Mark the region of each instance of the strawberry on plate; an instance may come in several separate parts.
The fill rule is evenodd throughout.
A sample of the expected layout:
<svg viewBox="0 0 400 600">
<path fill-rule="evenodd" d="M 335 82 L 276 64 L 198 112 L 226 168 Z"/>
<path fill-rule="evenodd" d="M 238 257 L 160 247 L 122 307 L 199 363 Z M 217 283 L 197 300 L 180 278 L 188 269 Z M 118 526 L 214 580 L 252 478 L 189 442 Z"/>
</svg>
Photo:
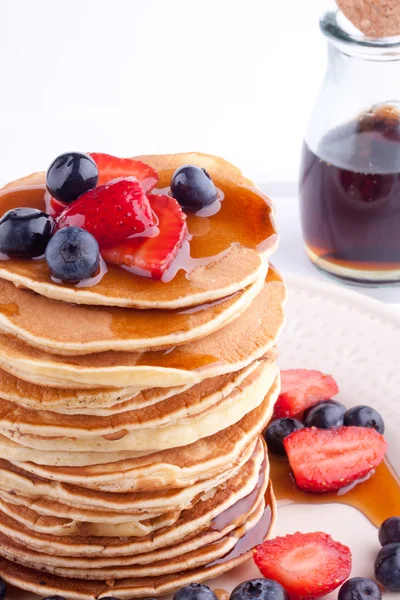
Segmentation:
<svg viewBox="0 0 400 600">
<path fill-rule="evenodd" d="M 333 377 L 322 373 L 316 370 L 300 369 L 291 369 L 289 370 L 281 370 L 281 392 L 275 405 L 274 410 L 274 418 L 287 417 L 301 417 L 302 413 L 308 408 L 322 401 L 330 399 L 338 393 L 339 389 L 337 384 Z"/>
<path fill-rule="evenodd" d="M 114 180 L 86 192 L 66 208 L 57 219 L 57 229 L 73 226 L 83 228 L 94 236 L 101 248 L 113 245 L 125 240 L 131 236 L 143 233 L 155 224 L 155 219 L 148 200 L 140 184 L 135 177 L 128 177 Z"/>
<path fill-rule="evenodd" d="M 96 163 L 99 171 L 99 175 L 98 186 L 117 178 L 134 176 L 141 184 L 145 192 L 151 191 L 157 183 L 159 178 L 156 170 L 149 165 L 139 160 L 128 158 L 121 158 L 102 153 L 88 153 Z"/>
<path fill-rule="evenodd" d="M 382 435 L 372 428 L 349 426 L 330 429 L 305 428 L 294 432 L 284 439 L 284 445 L 297 486 L 305 491 L 318 492 L 335 491 L 363 477 L 381 463 L 387 450 L 387 443 Z"/>
<path fill-rule="evenodd" d="M 254 561 L 264 577 L 277 581 L 286 589 L 290 598 L 313 598 L 325 595 L 340 586 L 349 576 L 351 571 L 352 559 L 350 549 L 346 546 L 333 540 L 330 535 L 321 532 L 311 533 L 297 533 L 269 540 L 254 549 Z"/>
<path fill-rule="evenodd" d="M 46 200 L 46 212 L 54 219 L 58 218 L 63 211 L 67 209 L 70 205 L 64 202 L 60 201 L 55 198 L 51 196 L 50 196 L 48 200 L 47 202 Z"/>
<path fill-rule="evenodd" d="M 166 195 L 148 195 L 150 205 L 157 218 L 158 235 L 151 237 L 136 237 L 109 248 L 104 249 L 102 253 L 106 261 L 131 268 L 139 273 L 147 275 L 159 280 L 176 257 L 187 236 L 186 216 L 179 204 L 174 198 Z"/>
</svg>

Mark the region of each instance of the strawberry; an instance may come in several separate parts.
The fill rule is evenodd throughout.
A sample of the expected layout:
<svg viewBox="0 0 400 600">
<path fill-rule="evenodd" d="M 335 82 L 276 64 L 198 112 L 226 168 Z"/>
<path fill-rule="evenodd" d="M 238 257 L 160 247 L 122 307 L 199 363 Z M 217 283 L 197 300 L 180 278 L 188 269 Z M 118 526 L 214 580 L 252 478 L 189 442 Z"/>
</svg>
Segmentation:
<svg viewBox="0 0 400 600">
<path fill-rule="evenodd" d="M 66 208 L 57 219 L 57 229 L 72 226 L 83 228 L 93 235 L 101 248 L 109 246 L 126 240 L 129 236 L 142 233 L 156 223 L 148 200 L 139 182 L 133 177 L 116 179 L 86 192 Z"/>
<path fill-rule="evenodd" d="M 142 161 L 128 158 L 121 158 L 102 153 L 89 153 L 97 165 L 99 172 L 98 186 L 106 183 L 116 178 L 134 176 L 141 184 L 146 193 L 154 188 L 158 181 L 158 174 L 156 170 Z"/>
<path fill-rule="evenodd" d="M 346 546 L 333 540 L 330 535 L 320 532 L 306 534 L 298 532 L 294 534 L 269 540 L 254 549 L 254 561 L 264 577 L 277 581 L 286 589 L 290 598 L 313 598 L 325 595 L 340 586 L 349 576 L 351 571 L 352 559 L 350 549 Z"/>
<path fill-rule="evenodd" d="M 363 477 L 382 462 L 387 449 L 387 444 L 382 435 L 372 428 L 350 426 L 327 430 L 312 428 L 305 428 L 294 432 L 284 439 L 284 446 L 298 487 L 306 491 L 319 492 L 335 491 Z"/>
<path fill-rule="evenodd" d="M 178 203 L 174 198 L 164 195 L 148 195 L 151 207 L 157 217 L 159 233 L 154 237 L 138 237 L 130 239 L 113 247 L 103 250 L 103 256 L 108 262 L 133 268 L 146 273 L 156 279 L 160 279 L 173 261 L 187 236 L 186 216 Z"/>
<path fill-rule="evenodd" d="M 50 197 L 47 203 L 47 200 L 46 203 L 46 211 L 49 215 L 55 219 L 66 209 L 69 207 L 69 204 L 60 201 L 51 196 Z"/>
<path fill-rule="evenodd" d="M 322 401 L 330 399 L 338 393 L 339 389 L 337 384 L 333 377 L 315 370 L 299 369 L 281 370 L 281 392 L 275 405 L 274 410 L 274 418 L 287 417 L 300 417 L 305 409 Z"/>
</svg>

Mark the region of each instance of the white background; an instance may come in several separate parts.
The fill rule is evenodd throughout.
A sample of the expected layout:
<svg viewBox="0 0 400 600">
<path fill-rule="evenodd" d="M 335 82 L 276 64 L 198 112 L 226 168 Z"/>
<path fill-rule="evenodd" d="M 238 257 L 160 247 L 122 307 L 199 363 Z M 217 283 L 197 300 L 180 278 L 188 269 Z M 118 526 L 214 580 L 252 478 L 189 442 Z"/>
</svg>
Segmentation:
<svg viewBox="0 0 400 600">
<path fill-rule="evenodd" d="M 326 0 L 122 0 L 0 0 L 0 183 L 35 170 L 44 170 L 55 155 L 65 150 L 102 151 L 124 155 L 196 150 L 220 154 L 241 166 L 257 182 L 296 180 L 301 142 L 310 110 L 324 73 L 327 44 L 319 30 L 318 21 L 324 9 L 331 4 Z"/>
</svg>

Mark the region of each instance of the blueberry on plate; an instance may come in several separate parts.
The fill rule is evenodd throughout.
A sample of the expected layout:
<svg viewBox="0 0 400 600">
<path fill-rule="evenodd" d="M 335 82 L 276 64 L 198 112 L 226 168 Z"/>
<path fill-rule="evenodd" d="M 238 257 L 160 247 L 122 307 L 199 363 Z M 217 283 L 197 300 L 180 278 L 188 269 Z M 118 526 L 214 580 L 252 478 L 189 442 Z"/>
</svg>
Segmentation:
<svg viewBox="0 0 400 600">
<path fill-rule="evenodd" d="M 373 408 L 363 405 L 359 405 L 348 410 L 344 416 L 344 426 L 352 426 L 367 427 L 376 429 L 379 433 L 383 434 L 385 430 L 385 427 L 383 419 L 379 413 Z"/>
<path fill-rule="evenodd" d="M 258 578 L 241 583 L 233 590 L 229 600 L 288 600 L 288 595 L 283 586 L 274 580 L 263 578 Z"/>
<path fill-rule="evenodd" d="M 176 170 L 172 178 L 171 185 L 171 191 L 173 196 L 179 203 L 182 207 L 194 212 L 202 209 L 211 204 L 216 200 L 218 195 L 217 190 L 210 176 L 205 169 L 192 165 L 183 165 Z"/>
<path fill-rule="evenodd" d="M 75 152 L 69 152 L 60 155 L 53 161 L 47 171 L 46 178 L 46 183 L 47 189 L 51 195 L 58 200 L 65 203 L 71 203 L 84 193 L 93 188 L 97 185 L 99 173 L 98 168 L 94 160 L 87 154 Z"/>
<path fill-rule="evenodd" d="M 275 454 L 285 456 L 286 454 L 283 442 L 285 438 L 295 431 L 296 431 L 305 427 L 299 420 L 289 417 L 285 417 L 272 421 L 265 432 L 264 437 L 267 444 L 268 450 Z"/>
<path fill-rule="evenodd" d="M 303 416 L 303 420 L 306 427 L 315 427 L 323 429 L 327 429 L 336 428 L 342 426 L 344 422 L 344 416 L 346 409 L 342 404 L 334 400 L 329 400 L 318 403 L 314 406 L 307 409 Z"/>
<path fill-rule="evenodd" d="M 0 220 L 0 252 L 1 252 L 12 258 L 30 258 L 42 256 L 51 237 L 54 223 L 52 218 L 42 211 L 32 208 L 18 208 L 7 211 Z"/>
<path fill-rule="evenodd" d="M 0 600 L 4 600 L 7 590 L 7 585 L 5 581 L 0 577 Z"/>
<path fill-rule="evenodd" d="M 387 590 L 395 592 L 400 592 L 400 543 L 392 543 L 382 547 L 378 554 L 375 563 L 375 577 Z"/>
<path fill-rule="evenodd" d="M 52 595 L 54 596 L 49 596 L 43 599 L 44 600 L 66 600 L 65 597 L 58 595 Z"/>
<path fill-rule="evenodd" d="M 338 596 L 338 600 L 381 600 L 382 594 L 378 585 L 373 580 L 366 578 L 356 577 L 346 581 L 339 590 Z"/>
<path fill-rule="evenodd" d="M 175 593 L 173 600 L 218 600 L 216 594 L 207 586 L 202 584 L 192 583 L 191 584 L 182 588 Z"/>
<path fill-rule="evenodd" d="M 99 266 L 100 255 L 98 243 L 90 233 L 78 227 L 67 227 L 58 231 L 51 239 L 46 249 L 45 257 L 52 276 L 65 282 L 71 282 L 75 283 L 93 276 L 96 272 Z"/>
<path fill-rule="evenodd" d="M 379 530 L 379 540 L 382 546 L 392 543 L 400 543 L 400 517 L 390 517 L 383 522 Z"/>
</svg>

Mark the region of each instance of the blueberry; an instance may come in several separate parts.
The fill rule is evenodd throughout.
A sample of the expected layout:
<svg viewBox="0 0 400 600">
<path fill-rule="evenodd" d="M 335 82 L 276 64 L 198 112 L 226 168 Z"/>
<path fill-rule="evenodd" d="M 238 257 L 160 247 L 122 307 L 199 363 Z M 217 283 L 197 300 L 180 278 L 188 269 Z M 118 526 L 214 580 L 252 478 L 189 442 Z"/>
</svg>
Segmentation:
<svg viewBox="0 0 400 600">
<path fill-rule="evenodd" d="M 348 410 L 344 416 L 344 426 L 354 426 L 374 428 L 376 430 L 380 433 L 383 434 L 385 430 L 384 422 L 380 414 L 373 408 L 363 405 L 359 405 Z"/>
<path fill-rule="evenodd" d="M 47 171 L 46 178 L 46 185 L 49 192 L 53 197 L 60 201 L 67 203 L 71 203 L 87 191 L 96 187 L 98 180 L 98 168 L 94 160 L 86 154 L 75 152 L 69 152 L 60 155 L 53 161 Z"/>
<path fill-rule="evenodd" d="M 268 448 L 271 452 L 277 454 L 285 456 L 286 454 L 283 443 L 284 439 L 292 433 L 304 427 L 304 425 L 297 419 L 288 417 L 284 418 L 281 418 L 274 421 L 269 425 L 264 435 Z"/>
<path fill-rule="evenodd" d="M 273 580 L 262 578 L 247 581 L 237 586 L 231 593 L 230 600 L 288 600 L 288 595 L 284 588 L 277 582 Z"/>
<path fill-rule="evenodd" d="M 202 584 L 192 583 L 191 584 L 182 588 L 175 593 L 173 600 L 218 600 L 216 595 L 214 593 L 208 586 Z"/>
<path fill-rule="evenodd" d="M 205 169 L 192 165 L 183 165 L 176 170 L 172 178 L 171 185 L 171 191 L 173 196 L 179 203 L 183 207 L 192 211 L 197 211 L 213 203 L 217 198 L 217 190 L 210 176 Z"/>
<path fill-rule="evenodd" d="M 382 594 L 378 585 L 370 579 L 358 577 L 356 577 L 346 581 L 339 590 L 338 596 L 338 600 L 381 600 Z"/>
<path fill-rule="evenodd" d="M 52 595 L 54 596 L 49 596 L 43 599 L 44 600 L 66 600 L 65 597 L 58 595 Z"/>
<path fill-rule="evenodd" d="M 7 585 L 5 581 L 0 577 L 0 600 L 4 600 L 7 590 Z"/>
<path fill-rule="evenodd" d="M 90 233 L 78 227 L 67 227 L 58 231 L 50 241 L 47 247 L 45 255 L 48 266 L 53 277 L 66 282 L 78 282 L 94 275 L 98 268 L 100 255 L 98 243 Z"/>
<path fill-rule="evenodd" d="M 27 258 L 37 257 L 43 255 L 52 233 L 54 223 L 52 218 L 45 213 L 39 210 L 31 208 L 17 208 L 7 211 L 0 220 L 0 251 L 10 257 Z"/>
<path fill-rule="evenodd" d="M 392 543 L 400 543 L 400 517 L 391 517 L 384 521 L 381 526 L 379 530 L 379 540 L 382 546 Z"/>
<path fill-rule="evenodd" d="M 392 543 L 382 547 L 378 554 L 375 564 L 375 577 L 384 587 L 390 591 L 396 592 L 400 592 L 400 543 Z"/>
<path fill-rule="evenodd" d="M 306 427 L 315 427 L 323 429 L 327 429 L 336 428 L 342 426 L 344 421 L 344 416 L 346 409 L 343 405 L 336 401 L 332 400 L 328 400 L 319 403 L 312 407 L 306 410 L 303 416 L 303 420 Z"/>
</svg>

